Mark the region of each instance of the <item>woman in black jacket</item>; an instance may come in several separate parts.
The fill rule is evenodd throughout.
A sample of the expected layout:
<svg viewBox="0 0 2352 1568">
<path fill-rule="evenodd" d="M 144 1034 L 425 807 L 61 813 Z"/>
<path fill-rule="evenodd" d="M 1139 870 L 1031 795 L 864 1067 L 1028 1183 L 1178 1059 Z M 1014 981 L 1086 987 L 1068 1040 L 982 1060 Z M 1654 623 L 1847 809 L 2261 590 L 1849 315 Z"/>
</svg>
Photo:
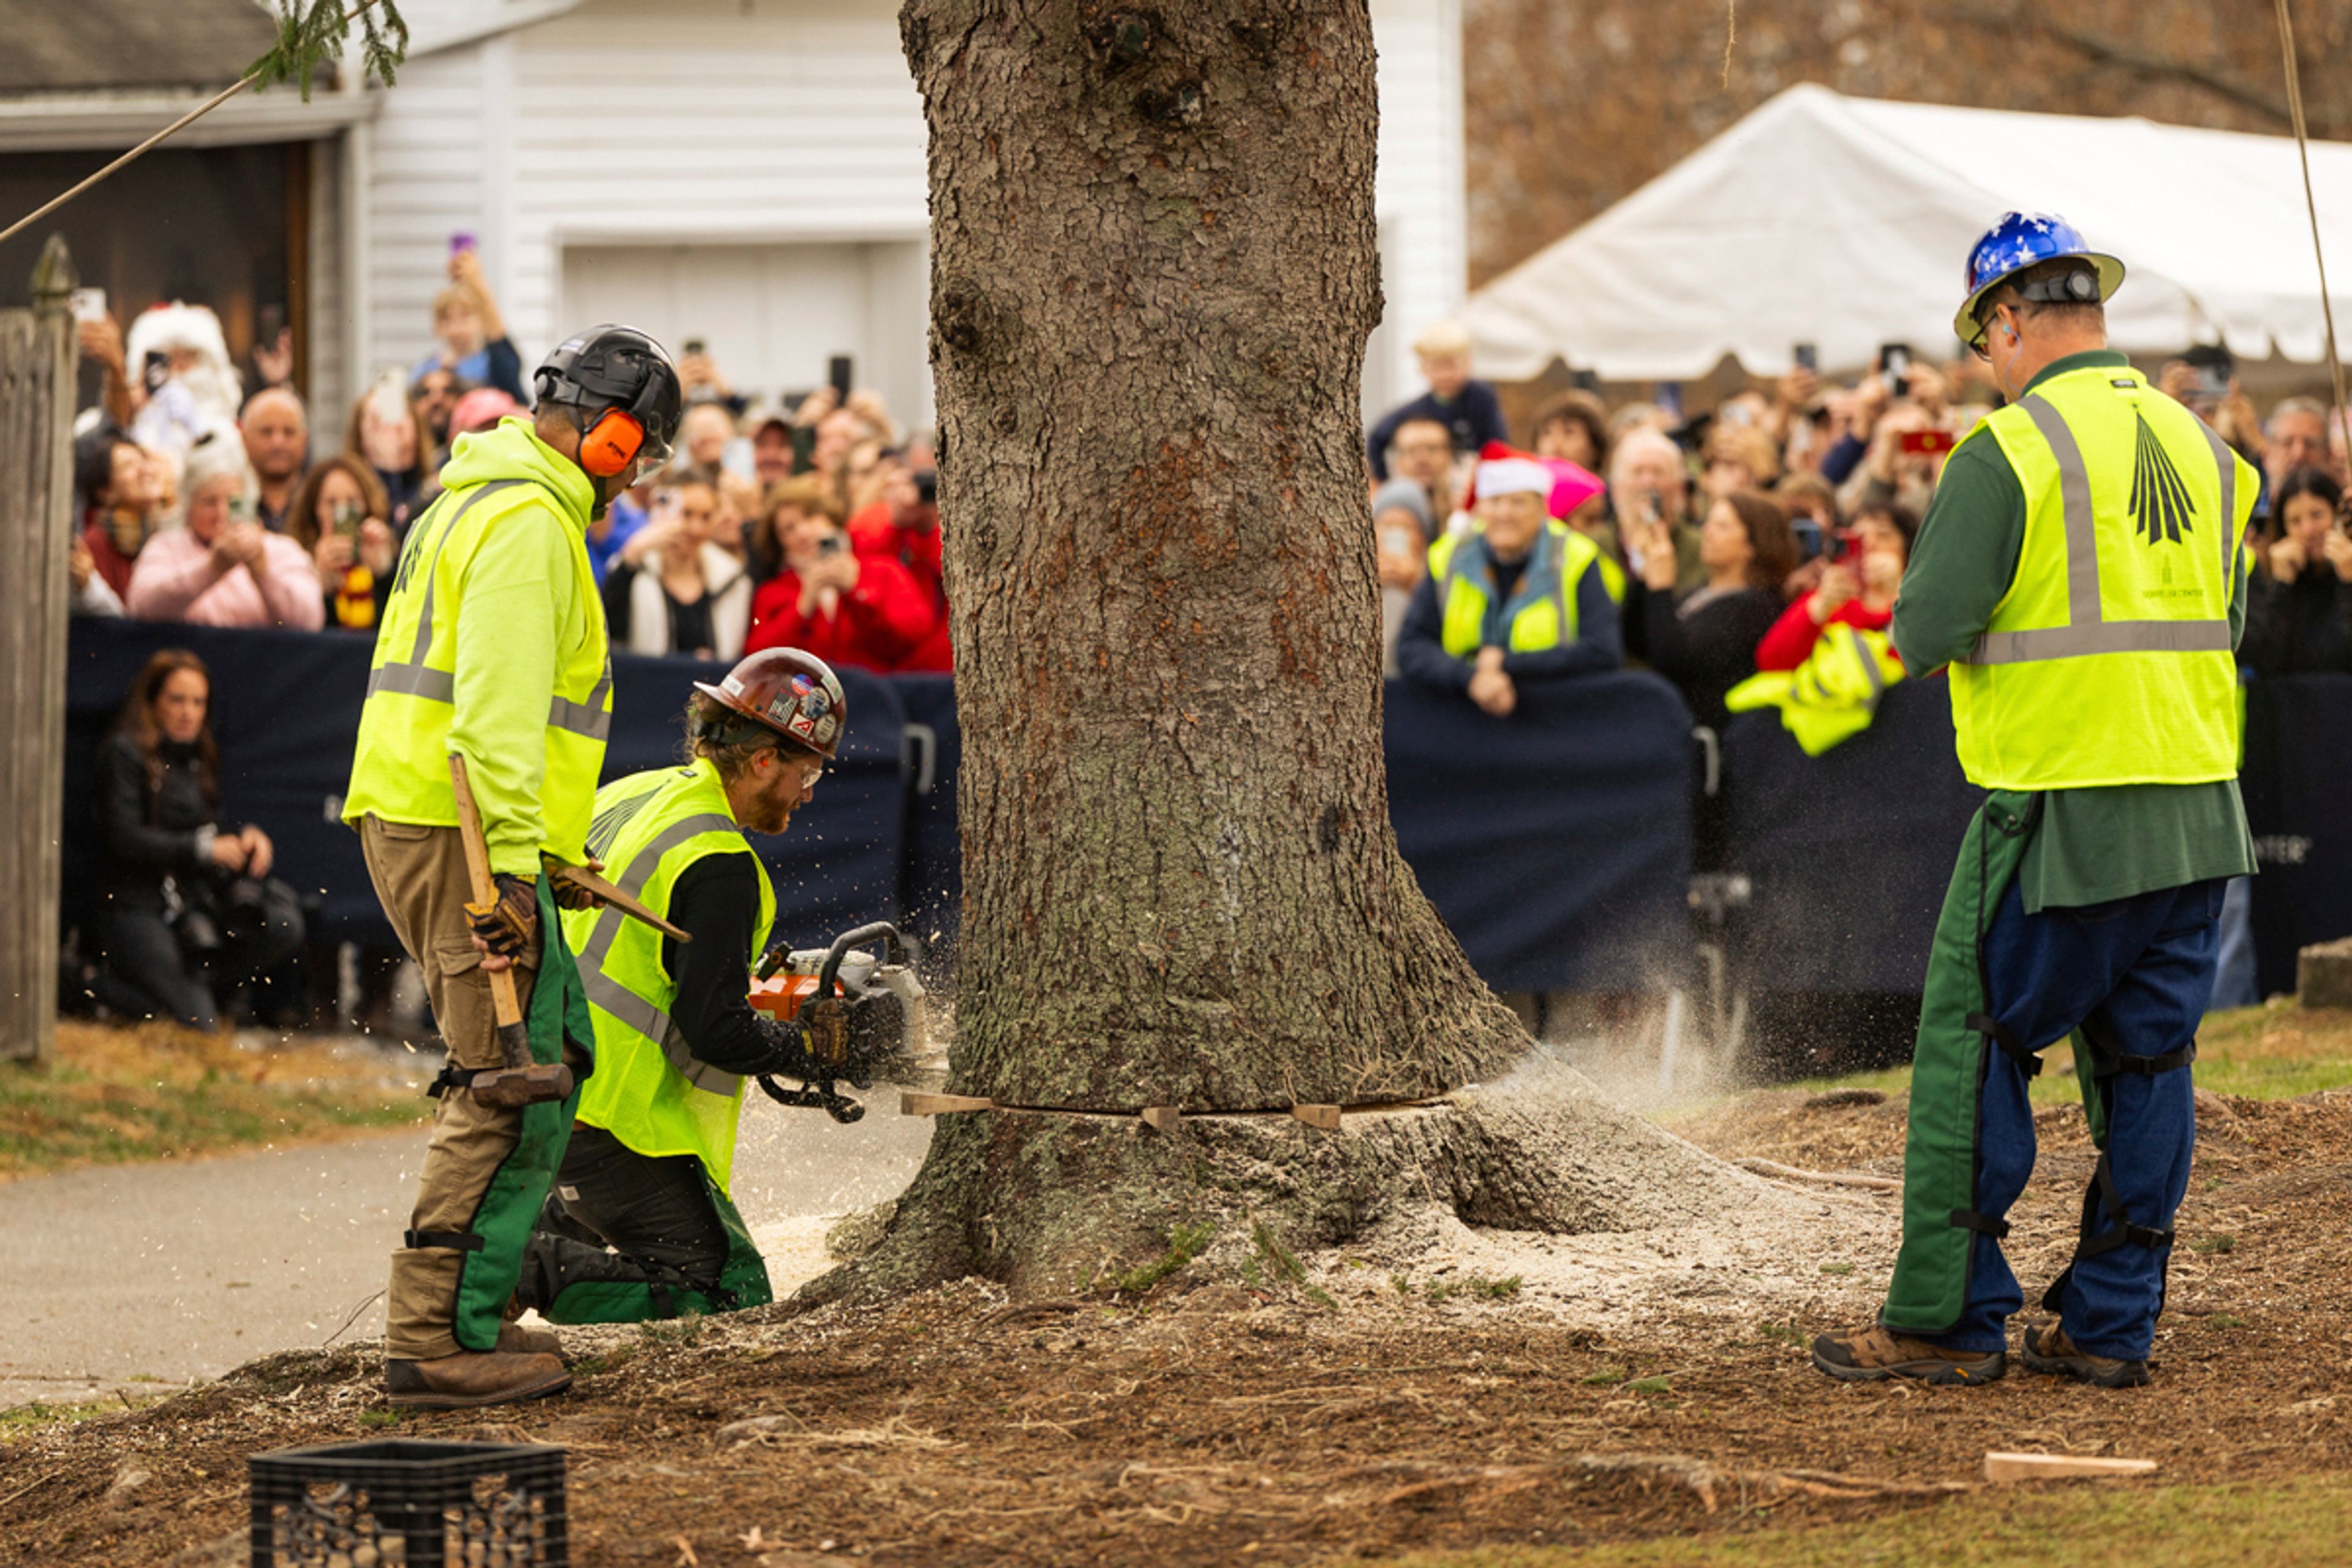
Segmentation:
<svg viewBox="0 0 2352 1568">
<path fill-rule="evenodd" d="M 1643 658 L 1680 689 L 1697 723 L 1720 731 L 1727 718 L 1724 699 L 1730 689 L 1756 672 L 1756 647 L 1783 612 L 1780 584 L 1796 565 L 1794 542 L 1785 514 L 1775 502 L 1754 491 L 1738 491 L 1713 502 L 1700 530 L 1699 560 L 1706 576 L 1703 584 L 1679 595 L 1673 591 L 1676 566 L 1662 524 L 1649 524 L 1646 536 L 1636 542 L 1643 551 L 1643 577 L 1631 589 L 1625 609 L 1628 655 Z"/>
<path fill-rule="evenodd" d="M 164 1017 L 207 1031 L 218 1024 L 217 994 L 245 984 L 292 955 L 302 941 L 302 919 L 292 889 L 268 878 L 274 852 L 267 834 L 250 825 L 230 831 L 218 821 L 218 752 L 208 721 L 210 681 L 205 665 L 190 652 L 167 648 L 152 656 L 135 682 L 116 729 L 98 751 L 95 808 L 100 832 L 99 890 L 104 908 L 105 960 L 96 994 L 109 1007 L 130 1017 Z"/>
<path fill-rule="evenodd" d="M 2250 580 L 2246 626 L 2237 656 L 2241 667 L 2261 674 L 2281 675 L 2328 671 L 2352 671 L 2352 542 L 2339 519 L 2344 489 L 2331 474 L 2315 467 L 2292 469 L 2281 481 L 2272 505 L 2280 526 L 2279 538 L 2255 551 L 2257 561 Z"/>
<path fill-rule="evenodd" d="M 1642 580 L 1629 588 L 1625 617 L 1629 655 L 1643 658 L 1678 688 L 1697 723 L 1720 732 L 1729 719 L 1724 699 L 1730 689 L 1756 672 L 1756 648 L 1783 611 L 1780 585 L 1796 567 L 1796 546 L 1785 514 L 1776 503 L 1759 493 L 1742 489 L 1714 500 L 1699 531 L 1699 562 L 1706 575 L 1703 584 L 1677 595 L 1674 590 L 1677 566 L 1665 526 L 1653 522 L 1638 542 L 1644 561 Z M 1721 793 L 1695 800 L 1695 863 L 1701 871 L 1721 869 L 1728 856 L 1728 797 Z"/>
</svg>

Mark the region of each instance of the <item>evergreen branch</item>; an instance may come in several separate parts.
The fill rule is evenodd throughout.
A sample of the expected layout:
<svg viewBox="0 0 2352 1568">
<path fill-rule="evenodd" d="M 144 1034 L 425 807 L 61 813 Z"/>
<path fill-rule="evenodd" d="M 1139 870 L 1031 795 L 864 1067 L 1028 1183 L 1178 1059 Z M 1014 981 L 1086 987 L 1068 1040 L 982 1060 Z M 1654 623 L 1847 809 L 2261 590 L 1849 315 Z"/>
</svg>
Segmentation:
<svg viewBox="0 0 2352 1568">
<path fill-rule="evenodd" d="M 244 90 L 290 79 L 299 81 L 304 101 L 310 101 L 310 79 L 320 63 L 342 51 L 352 19 L 363 26 L 362 83 L 371 75 L 389 87 L 408 47 L 409 31 L 392 0 L 362 0 L 349 13 L 341 12 L 340 0 L 314 0 L 307 16 L 299 11 L 300 0 L 279 0 L 279 43 L 253 63 L 243 78 L 68 190 L 0 231 L 1 244 L 100 183 Z"/>
</svg>

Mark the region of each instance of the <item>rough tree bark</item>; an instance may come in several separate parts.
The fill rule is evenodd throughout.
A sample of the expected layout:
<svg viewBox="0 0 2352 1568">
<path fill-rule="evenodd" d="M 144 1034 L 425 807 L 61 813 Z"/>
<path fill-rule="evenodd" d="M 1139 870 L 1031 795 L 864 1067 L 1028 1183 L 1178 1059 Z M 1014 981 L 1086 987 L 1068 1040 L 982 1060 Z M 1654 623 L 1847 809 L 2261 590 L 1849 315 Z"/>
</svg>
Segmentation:
<svg viewBox="0 0 2352 1568">
<path fill-rule="evenodd" d="M 1508 1065 L 1529 1043 L 1469 965 L 1398 856 L 1385 798 L 1374 557 L 1355 413 L 1363 345 L 1379 315 L 1373 201 L 1375 58 L 1364 0 L 908 0 L 901 34 L 929 120 L 933 336 L 960 714 L 965 897 L 951 1089 L 1014 1106 L 1129 1114 L 1123 1119 L 978 1112 L 940 1118 L 928 1159 L 874 1255 L 815 1291 L 885 1289 L 977 1271 L 1029 1294 L 1065 1289 L 1163 1249 L 1172 1222 L 1250 1217 L 1297 1247 L 1343 1238 L 1407 1203 L 1444 1202 L 1468 1219 L 1532 1228 L 1625 1229 L 1747 1203 L 1757 1185 L 1575 1087 L 1549 1099 L 1458 1096 L 1450 1108 L 1354 1118 L 1337 1134 L 1280 1118 L 1192 1121 L 1161 1133 L 1131 1118 L 1147 1105 L 1225 1112 L 1413 1100 L 1459 1090 Z"/>
</svg>

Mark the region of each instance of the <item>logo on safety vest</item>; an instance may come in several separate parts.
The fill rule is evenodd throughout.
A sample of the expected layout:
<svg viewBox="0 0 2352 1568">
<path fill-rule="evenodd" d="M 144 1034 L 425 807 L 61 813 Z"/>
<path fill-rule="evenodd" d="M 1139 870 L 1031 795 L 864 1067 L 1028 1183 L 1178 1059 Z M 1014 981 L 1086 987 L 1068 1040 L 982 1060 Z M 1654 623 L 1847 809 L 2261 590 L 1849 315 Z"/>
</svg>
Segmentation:
<svg viewBox="0 0 2352 1568">
<path fill-rule="evenodd" d="M 2180 542 L 2184 531 L 2193 531 L 2194 507 L 2181 477 L 2143 416 L 2137 418 L 2133 482 L 2129 508 L 2137 531 L 2148 544 Z"/>
</svg>

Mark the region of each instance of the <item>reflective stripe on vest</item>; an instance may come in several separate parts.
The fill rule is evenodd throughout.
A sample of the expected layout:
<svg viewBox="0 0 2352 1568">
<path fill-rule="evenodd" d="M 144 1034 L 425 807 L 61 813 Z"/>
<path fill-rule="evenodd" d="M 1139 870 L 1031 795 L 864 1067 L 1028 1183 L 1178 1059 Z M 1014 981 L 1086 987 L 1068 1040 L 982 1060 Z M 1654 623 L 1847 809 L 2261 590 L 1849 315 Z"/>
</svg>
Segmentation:
<svg viewBox="0 0 2352 1568">
<path fill-rule="evenodd" d="M 2179 621 L 2105 619 L 2101 597 L 2095 521 L 2089 477 L 2078 442 L 2057 409 L 2038 393 L 2023 398 L 2021 405 L 2049 446 L 2059 470 L 2068 568 L 2068 626 L 1981 634 L 1967 662 L 1977 665 L 2016 663 L 2109 653 L 2149 651 L 2185 652 L 2231 651 L 2229 618 Z M 2215 431 L 2199 420 L 2198 426 L 2214 452 L 2219 474 L 2222 518 L 2234 525 L 2236 482 L 2234 456 Z M 2234 526 L 2220 528 L 2222 574 L 2226 583 L 2233 574 Z"/>
<path fill-rule="evenodd" d="M 379 626 L 344 803 L 347 821 L 372 813 L 394 823 L 450 826 L 457 820 L 446 766 L 453 731 L 460 726 L 457 647 L 462 630 L 471 655 L 497 676 L 503 648 L 522 641 L 536 649 L 546 630 L 553 633 L 555 660 L 542 730 L 476 738 L 493 767 L 503 764 L 523 778 L 537 771 L 538 848 L 569 863 L 581 860 L 609 732 L 612 669 L 602 607 L 575 506 L 565 496 L 530 478 L 501 478 L 447 491 L 423 513 L 404 544 L 391 594 Z M 557 537 L 530 540 L 566 558 L 547 587 L 548 626 L 516 622 L 511 606 L 473 612 L 467 586 L 487 542 L 505 530 L 559 529 Z M 485 758 L 474 758 L 477 792 L 485 788 Z M 494 853 L 520 848 L 493 842 Z"/>
<path fill-rule="evenodd" d="M 1574 640 L 1580 631 L 1574 595 L 1584 573 L 1599 557 L 1595 546 L 1555 521 L 1539 535 L 1512 598 L 1521 601 L 1510 616 L 1505 645 L 1510 652 L 1535 652 L 1559 647 Z M 1451 656 L 1469 658 L 1485 644 L 1486 616 L 1493 603 L 1488 585 L 1490 559 L 1482 533 L 1439 541 L 1432 549 L 1432 571 L 1440 579 L 1441 644 Z"/>
<path fill-rule="evenodd" d="M 569 911 L 563 917 L 596 1031 L 597 1071 L 583 1088 L 577 1115 L 648 1158 L 693 1153 L 722 1192 L 729 1187 L 742 1083 L 740 1076 L 696 1058 L 675 1022 L 676 980 L 664 963 L 662 935 L 613 909 Z M 753 854 L 728 806 L 713 764 L 701 759 L 687 767 L 631 775 L 599 791 L 588 839 L 589 851 L 608 861 L 617 885 L 666 916 L 677 881 L 691 867 L 716 854 Z M 764 942 L 774 916 L 773 889 L 754 858 L 760 901 L 752 953 Z"/>
<path fill-rule="evenodd" d="M 593 930 L 585 949 L 578 955 L 578 967 L 587 998 L 658 1045 L 665 1058 L 694 1085 L 707 1092 L 730 1097 L 740 1089 L 740 1078 L 694 1059 L 667 1013 L 656 1003 L 639 995 L 606 973 L 604 964 L 622 926 L 631 918 L 608 906 L 597 911 Z M 642 894 L 666 852 L 706 833 L 740 831 L 731 817 L 718 814 L 697 814 L 670 824 L 635 852 L 616 884 L 634 897 Z"/>
<path fill-rule="evenodd" d="M 2017 478 L 2027 513 L 2014 575 L 1969 657 L 1951 663 L 1950 687 L 1959 759 L 1967 777 L 1980 788 L 2017 791 L 2216 783 L 2236 776 L 2239 749 L 2230 617 L 2242 534 L 2258 489 L 2252 470 L 2194 416 L 2125 365 L 2085 365 L 2046 379 L 2019 403 L 1992 414 L 1968 440 L 1979 457 L 1997 453 Z"/>
</svg>

